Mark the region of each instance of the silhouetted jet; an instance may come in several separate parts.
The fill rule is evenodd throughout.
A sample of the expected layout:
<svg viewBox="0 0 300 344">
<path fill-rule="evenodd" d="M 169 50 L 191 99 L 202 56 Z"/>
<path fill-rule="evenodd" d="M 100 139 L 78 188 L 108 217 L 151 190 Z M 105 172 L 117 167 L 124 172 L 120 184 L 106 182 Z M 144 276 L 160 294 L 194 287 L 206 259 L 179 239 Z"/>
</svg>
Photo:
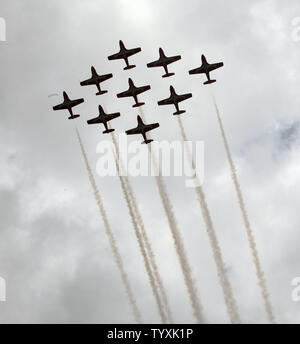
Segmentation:
<svg viewBox="0 0 300 344">
<path fill-rule="evenodd" d="M 204 55 L 203 54 L 201 58 L 202 60 L 202 64 L 200 67 L 189 71 L 189 74 L 206 74 L 208 80 L 204 82 L 204 85 L 209 84 L 216 82 L 216 80 L 212 80 L 210 79 L 210 75 L 209 73 L 214 70 L 220 68 L 224 66 L 223 62 L 210 64 L 207 61 Z"/>
<path fill-rule="evenodd" d="M 92 77 L 84 81 L 80 82 L 80 84 L 81 86 L 96 85 L 98 91 L 96 94 L 96 95 L 100 95 L 109 92 L 106 90 L 101 90 L 100 83 L 105 81 L 113 77 L 113 75 L 112 74 L 98 75 L 94 67 L 92 65 L 91 69 Z"/>
<path fill-rule="evenodd" d="M 84 100 L 83 98 L 72 100 L 70 100 L 70 99 L 65 91 L 63 93 L 64 101 L 60 104 L 57 105 L 53 107 L 53 110 L 68 110 L 70 114 L 70 118 L 69 116 L 68 119 L 74 119 L 81 116 L 78 114 L 73 114 L 72 108 L 84 102 Z"/>
<path fill-rule="evenodd" d="M 169 105 L 174 104 L 176 109 L 176 112 L 172 114 L 175 115 L 179 115 L 186 112 L 185 110 L 179 110 L 178 102 L 179 103 L 183 101 L 192 97 L 192 95 L 191 93 L 179 95 L 177 94 L 176 93 L 173 87 L 174 86 L 170 86 L 170 97 L 160 101 L 158 101 L 158 105 Z"/>
<path fill-rule="evenodd" d="M 108 60 L 124 59 L 126 64 L 126 67 L 124 67 L 124 70 L 127 70 L 135 67 L 135 65 L 129 65 L 128 60 L 129 57 L 141 51 L 141 49 L 140 47 L 131 49 L 126 49 L 121 39 L 119 42 L 120 50 L 118 53 L 108 56 Z"/>
<path fill-rule="evenodd" d="M 116 129 L 109 129 L 107 123 L 108 122 L 120 116 L 120 115 L 119 111 L 118 113 L 106 114 L 103 109 L 101 105 L 98 106 L 99 112 L 99 116 L 95 118 L 91 119 L 86 122 L 89 124 L 98 124 L 102 123 L 104 125 L 105 129 L 103 132 L 103 134 L 109 133 L 114 131 Z"/>
<path fill-rule="evenodd" d="M 162 48 L 159 48 L 159 59 L 153 62 L 147 64 L 148 69 L 149 68 L 154 67 L 163 67 L 165 71 L 165 74 L 161 76 L 164 77 L 169 77 L 175 74 L 176 73 L 170 73 L 168 72 L 168 68 L 167 66 L 172 63 L 181 59 L 181 57 L 180 55 L 176 56 L 168 57 L 164 54 L 164 52 Z"/>
<path fill-rule="evenodd" d="M 126 91 L 122 92 L 118 94 L 117 95 L 118 98 L 129 97 L 133 97 L 135 101 L 135 104 L 131 107 L 137 107 L 141 106 L 145 104 L 144 102 L 138 102 L 137 96 L 142 93 L 150 89 L 151 88 L 150 85 L 149 85 L 138 87 L 135 86 L 131 78 L 129 78 L 128 81 L 129 85 L 129 89 Z"/>
<path fill-rule="evenodd" d="M 140 116 L 137 116 L 138 125 L 137 127 L 126 131 L 126 134 L 129 135 L 141 134 L 143 136 L 144 140 L 145 141 L 141 142 L 147 144 L 153 141 L 152 139 L 147 139 L 146 134 L 147 132 L 159 127 L 159 123 L 148 124 L 144 124 Z"/>
</svg>

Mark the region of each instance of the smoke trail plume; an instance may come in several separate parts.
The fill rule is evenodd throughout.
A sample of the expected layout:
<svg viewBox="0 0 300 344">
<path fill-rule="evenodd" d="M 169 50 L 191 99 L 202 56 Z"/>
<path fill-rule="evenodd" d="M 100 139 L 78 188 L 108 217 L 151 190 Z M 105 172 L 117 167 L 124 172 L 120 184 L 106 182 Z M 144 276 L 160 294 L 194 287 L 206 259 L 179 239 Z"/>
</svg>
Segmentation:
<svg viewBox="0 0 300 344">
<path fill-rule="evenodd" d="M 127 204 L 133 225 L 138 244 L 142 254 L 145 266 L 149 279 L 152 290 L 157 304 L 162 323 L 167 323 L 167 319 L 161 299 L 159 294 L 159 290 L 156 284 L 155 278 L 153 272 L 151 268 L 150 261 L 148 258 L 145 246 L 144 247 L 143 237 L 141 233 L 132 203 L 131 198 L 128 191 L 127 186 L 128 185 L 124 177 L 120 172 L 122 168 L 118 159 L 119 152 L 118 151 L 116 142 L 114 137 L 112 134 L 113 142 L 116 149 L 115 162 L 116 160 L 117 169 L 119 172 L 119 178 L 121 183 L 121 187 Z"/>
<path fill-rule="evenodd" d="M 156 182 L 163 205 L 167 218 L 174 242 L 175 249 L 178 256 L 184 279 L 187 289 L 193 311 L 193 314 L 198 324 L 199 323 L 203 323 L 204 319 L 202 313 L 202 308 L 197 293 L 197 289 L 193 278 L 191 269 L 186 253 L 182 237 L 180 232 L 178 226 L 167 190 L 160 173 L 155 173 Z M 149 145 L 148 144 L 148 148 L 151 155 L 151 159 L 153 164 L 158 172 L 158 165 L 155 157 Z M 142 109 L 141 108 L 141 116 L 144 121 L 145 117 Z"/>
<path fill-rule="evenodd" d="M 103 220 L 106 233 L 108 237 L 111 248 L 117 265 L 121 275 L 121 278 L 123 282 L 135 319 L 137 323 L 142 323 L 140 312 L 137 306 L 136 301 L 134 296 L 130 285 L 128 276 L 125 270 L 123 261 L 120 254 L 114 235 L 109 223 L 104 205 L 101 198 L 94 176 L 87 157 L 80 135 L 78 130 L 76 127 L 76 131 L 81 150 L 86 166 L 88 173 L 89 178 L 99 210 Z"/>
<path fill-rule="evenodd" d="M 124 179 L 126 187 L 126 191 L 132 205 L 136 220 L 142 235 L 149 260 L 151 266 L 153 271 L 153 274 L 158 286 L 165 311 L 167 315 L 169 323 L 174 323 L 172 313 L 170 309 L 169 303 L 166 291 L 158 268 L 153 250 L 145 228 L 144 222 L 141 215 L 136 198 L 133 192 L 133 190 L 128 177 L 124 175 Z M 123 163 L 120 157 L 119 150 L 116 140 L 114 132 L 111 133 L 113 143 L 115 148 L 118 161 L 119 168 L 123 169 Z"/>
<path fill-rule="evenodd" d="M 213 224 L 206 200 L 205 194 L 202 188 L 199 179 L 198 181 L 198 185 L 195 189 L 200 205 L 201 210 L 203 218 L 205 223 L 206 229 L 210 242 L 213 253 L 214 259 L 217 267 L 218 275 L 222 289 L 228 314 L 232 323 L 236 324 L 240 323 L 240 318 L 237 306 L 228 277 L 227 276 L 221 250 Z M 180 116 L 178 116 L 178 121 L 183 141 L 188 141 Z M 192 168 L 195 169 L 195 164 L 191 153 L 187 145 L 187 152 L 189 156 L 190 163 Z"/>
<path fill-rule="evenodd" d="M 259 286 L 260 286 L 268 318 L 271 323 L 276 323 L 275 317 L 273 311 L 272 305 L 271 304 L 264 274 L 260 261 L 253 232 L 250 223 L 248 215 L 246 209 L 240 185 L 238 179 L 235 166 L 232 158 L 228 142 L 226 136 L 224 128 L 215 99 L 214 98 L 214 103 L 218 121 L 228 161 L 230 166 L 231 174 L 232 179 L 234 184 L 238 199 L 239 206 L 241 211 L 245 227 L 246 227 L 247 236 L 250 247 L 252 254 Z"/>
</svg>

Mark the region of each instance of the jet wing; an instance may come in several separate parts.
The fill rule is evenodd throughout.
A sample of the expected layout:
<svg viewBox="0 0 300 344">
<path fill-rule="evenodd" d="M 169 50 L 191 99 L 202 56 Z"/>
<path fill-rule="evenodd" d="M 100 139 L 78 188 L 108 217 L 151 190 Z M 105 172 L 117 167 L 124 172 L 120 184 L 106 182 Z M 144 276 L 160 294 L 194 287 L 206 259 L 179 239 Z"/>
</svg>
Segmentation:
<svg viewBox="0 0 300 344">
<path fill-rule="evenodd" d="M 199 67 L 189 71 L 189 74 L 197 74 L 206 73 L 206 71 L 204 67 L 202 66 L 200 67 Z"/>
<path fill-rule="evenodd" d="M 115 119 L 116 118 L 120 116 L 120 115 L 119 111 L 118 113 L 108 114 L 106 116 L 108 119 L 109 120 Z"/>
<path fill-rule="evenodd" d="M 169 97 L 169 98 L 159 101 L 158 100 L 158 105 L 169 105 L 174 104 L 174 100 Z"/>
<path fill-rule="evenodd" d="M 133 96 L 132 92 L 129 90 L 122 92 L 118 94 L 117 95 L 118 98 L 127 97 Z"/>
<path fill-rule="evenodd" d="M 180 98 L 179 97 L 180 101 L 182 101 L 188 99 L 192 97 L 192 94 L 190 93 L 186 94 L 184 94 L 179 96 Z"/>
<path fill-rule="evenodd" d="M 110 74 L 101 75 L 100 78 L 101 82 L 105 81 L 113 77 L 113 74 L 110 73 Z"/>
<path fill-rule="evenodd" d="M 65 103 L 65 102 L 62 103 L 57 105 L 53 107 L 53 110 L 61 110 L 68 109 L 68 108 Z"/>
<path fill-rule="evenodd" d="M 138 87 L 137 91 L 137 95 L 138 94 L 142 93 L 150 89 L 151 88 L 150 85 L 148 85 L 146 86 Z"/>
<path fill-rule="evenodd" d="M 102 123 L 104 122 L 100 119 L 99 115 L 98 117 L 91 119 L 86 122 L 89 124 L 97 124 Z"/>
<path fill-rule="evenodd" d="M 148 68 L 155 67 L 162 67 L 163 65 L 162 60 L 160 59 L 157 60 L 149 63 L 147 65 Z"/>
<path fill-rule="evenodd" d="M 177 61 L 181 59 L 181 56 L 179 55 L 177 56 L 168 57 L 167 62 L 169 64 Z"/>
<path fill-rule="evenodd" d="M 95 84 L 95 82 L 93 78 L 91 78 L 86 80 L 85 80 L 81 82 L 80 83 L 81 86 L 83 86 Z"/>
<path fill-rule="evenodd" d="M 149 131 L 150 131 L 158 127 L 159 127 L 159 123 L 155 123 L 151 124 L 147 125 L 147 126 L 146 130 Z"/>
<path fill-rule="evenodd" d="M 136 128 L 130 129 L 126 131 L 126 134 L 129 135 L 142 134 L 141 130 L 137 127 Z"/>
<path fill-rule="evenodd" d="M 114 54 L 113 54 L 109 56 L 108 55 L 108 60 L 115 60 L 123 58 L 123 55 L 119 52 Z"/>
<path fill-rule="evenodd" d="M 141 48 L 139 47 L 137 48 L 135 48 L 127 50 L 126 54 L 128 57 L 133 55 L 141 51 Z"/>
<path fill-rule="evenodd" d="M 71 103 L 72 108 L 74 106 L 76 106 L 84 102 L 84 100 L 85 99 L 82 98 L 78 99 L 72 100 L 72 105 Z"/>
<path fill-rule="evenodd" d="M 218 63 L 210 64 L 209 68 L 211 72 L 212 71 L 216 69 L 220 68 L 224 66 L 224 64 L 225 63 L 222 62 Z"/>
</svg>

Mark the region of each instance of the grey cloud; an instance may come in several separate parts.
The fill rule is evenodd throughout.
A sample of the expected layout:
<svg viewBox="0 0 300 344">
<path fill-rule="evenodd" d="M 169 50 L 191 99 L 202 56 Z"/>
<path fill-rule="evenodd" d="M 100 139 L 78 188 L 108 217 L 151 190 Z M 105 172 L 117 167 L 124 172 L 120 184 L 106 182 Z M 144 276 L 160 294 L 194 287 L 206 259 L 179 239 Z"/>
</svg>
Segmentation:
<svg viewBox="0 0 300 344">
<path fill-rule="evenodd" d="M 187 111 L 183 119 L 189 139 L 205 141 L 205 190 L 232 284 L 244 322 L 267 322 L 249 251 L 210 95 L 216 96 L 235 160 L 278 320 L 285 323 L 299 322 L 299 304 L 290 301 L 291 279 L 299 274 L 298 229 L 299 162 L 299 103 L 297 99 L 300 87 L 298 73 L 300 67 L 299 44 L 291 40 L 291 19 L 300 15 L 299 1 L 260 1 L 242 2 L 237 0 L 223 1 L 144 1 L 56 1 L 4 1 L 0 14 L 7 21 L 7 42 L 1 42 L 0 129 L 1 175 L 0 186 L 1 213 L 0 222 L 0 275 L 7 279 L 9 300 L 0 307 L 0 322 L 69 322 L 134 322 L 132 317 L 94 200 L 76 138 L 74 126 L 64 112 L 53 112 L 51 107 L 60 101 L 62 91 L 67 90 L 72 97 L 84 97 L 86 101 L 80 108 L 81 117 L 76 123 L 80 131 L 94 170 L 97 160 L 96 145 L 103 137 L 97 127 L 89 128 L 85 122 L 97 113 L 97 106 L 100 101 L 109 111 L 120 111 L 122 116 L 114 122 L 117 133 L 134 126 L 137 118 L 130 101 L 117 99 L 115 95 L 126 88 L 129 74 L 138 84 L 152 84 L 151 92 L 144 95 L 147 121 L 159 121 L 161 125 L 153 137 L 157 139 L 175 140 L 179 138 L 179 128 L 169 109 L 157 107 L 156 102 L 167 94 L 171 82 L 178 91 L 194 93 L 192 100 L 185 105 Z M 223 299 L 203 222 L 193 190 L 186 189 L 182 178 L 169 177 L 166 181 L 188 251 L 208 322 L 228 323 Z M 193 322 L 192 316 L 168 227 L 153 180 L 146 178 L 131 178 L 170 296 L 176 322 Z M 133 285 L 144 320 L 153 323 L 159 321 L 118 179 L 97 177 L 97 181 Z M 204 88 L 201 77 L 188 75 L 187 71 L 199 65 L 201 53 L 206 53 L 209 60 L 225 61 L 224 69 L 216 72 L 217 83 L 210 89 Z M 146 69 L 146 63 L 156 58 L 161 45 L 168 54 L 182 54 L 182 60 L 171 67 L 177 73 L 172 80 L 161 80 L 161 71 Z M 108 84 L 109 94 L 96 98 L 92 89 L 79 87 L 79 82 L 88 76 L 91 64 L 101 73 L 114 73 L 114 78 Z M 142 46 L 142 53 L 133 58 L 138 67 L 127 74 L 122 71 L 122 61 L 107 61 L 107 56 L 117 50 L 119 39 L 123 39 L 129 47 Z M 58 97 L 47 96 L 58 92 Z M 279 130 L 273 130 L 279 122 Z"/>
</svg>

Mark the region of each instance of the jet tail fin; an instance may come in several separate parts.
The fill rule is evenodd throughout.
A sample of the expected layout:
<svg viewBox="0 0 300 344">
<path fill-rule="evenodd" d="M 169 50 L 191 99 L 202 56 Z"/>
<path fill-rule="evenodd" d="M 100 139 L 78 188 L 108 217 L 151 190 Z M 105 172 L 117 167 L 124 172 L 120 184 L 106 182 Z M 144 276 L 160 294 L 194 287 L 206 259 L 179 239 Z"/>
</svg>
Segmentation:
<svg viewBox="0 0 300 344">
<path fill-rule="evenodd" d="M 107 90 L 102 90 L 98 91 L 95 95 L 100 95 L 104 94 L 108 92 Z"/>
<path fill-rule="evenodd" d="M 145 104 L 144 102 L 138 102 L 131 107 L 137 107 L 141 106 Z"/>
<path fill-rule="evenodd" d="M 168 73 L 170 72 L 167 73 L 161 76 L 164 78 L 169 77 L 175 75 L 175 73 Z"/>
<path fill-rule="evenodd" d="M 216 80 L 208 80 L 203 83 L 205 85 L 211 84 L 216 82 Z"/>
<path fill-rule="evenodd" d="M 75 114 L 72 116 L 68 117 L 69 121 L 71 119 L 74 119 L 80 117 L 80 115 L 79 114 Z"/>
<path fill-rule="evenodd" d="M 175 112 L 174 111 L 173 115 L 178 115 L 182 114 L 186 112 L 185 110 L 179 110 Z"/>
<path fill-rule="evenodd" d="M 152 139 L 146 139 L 146 140 L 141 143 L 144 144 L 148 144 L 152 142 L 154 140 Z"/>
<path fill-rule="evenodd" d="M 108 130 L 104 130 L 103 133 L 103 134 L 107 134 L 112 132 L 116 129 L 106 129 Z"/>
<path fill-rule="evenodd" d="M 136 65 L 129 65 L 123 68 L 124 70 L 128 70 L 136 67 Z"/>
</svg>

